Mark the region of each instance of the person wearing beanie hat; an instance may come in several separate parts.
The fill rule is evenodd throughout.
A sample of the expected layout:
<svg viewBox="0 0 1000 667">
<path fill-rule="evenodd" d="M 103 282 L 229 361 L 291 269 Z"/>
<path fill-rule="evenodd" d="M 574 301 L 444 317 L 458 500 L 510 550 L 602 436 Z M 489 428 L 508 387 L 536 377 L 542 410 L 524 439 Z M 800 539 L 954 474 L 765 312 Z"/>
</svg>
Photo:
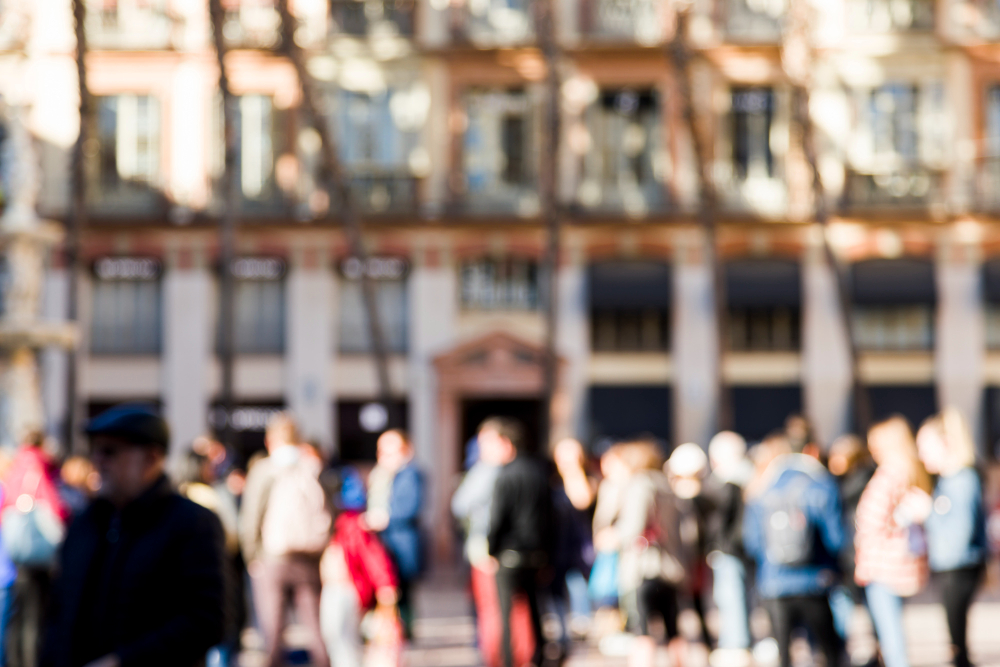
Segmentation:
<svg viewBox="0 0 1000 667">
<path fill-rule="evenodd" d="M 223 530 L 217 517 L 209 510 L 181 497 L 171 486 L 164 471 L 170 431 L 165 421 L 147 406 L 121 405 L 104 412 L 86 424 L 92 458 L 102 481 L 98 496 L 69 528 L 60 558 L 59 576 L 55 583 L 49 624 L 42 662 L 47 667 L 122 667 L 154 665 L 193 666 L 203 662 L 207 651 L 223 639 L 224 559 Z"/>
</svg>

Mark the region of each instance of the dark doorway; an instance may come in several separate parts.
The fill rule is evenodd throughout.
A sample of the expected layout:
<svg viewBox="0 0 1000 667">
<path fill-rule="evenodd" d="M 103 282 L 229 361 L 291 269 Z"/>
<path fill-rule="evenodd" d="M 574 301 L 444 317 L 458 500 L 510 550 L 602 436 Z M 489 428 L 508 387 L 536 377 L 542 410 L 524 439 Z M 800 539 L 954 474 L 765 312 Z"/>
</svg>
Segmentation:
<svg viewBox="0 0 1000 667">
<path fill-rule="evenodd" d="M 378 409 L 379 405 L 377 401 L 339 401 L 336 405 L 337 424 L 339 437 L 337 450 L 340 460 L 350 462 L 372 462 L 376 460 L 378 438 L 384 430 L 393 427 L 406 429 L 408 425 L 408 405 L 405 400 L 393 401 L 388 411 L 381 412 L 385 419 L 378 419 L 378 412 L 371 413 L 372 409 Z M 369 416 L 365 416 L 365 411 L 369 411 Z M 372 419 L 371 414 L 377 417 Z"/>
<path fill-rule="evenodd" d="M 936 392 L 934 386 L 883 386 L 868 386 L 872 417 L 875 422 L 887 419 L 894 415 L 899 414 L 906 418 L 913 429 L 918 429 L 926 419 L 933 415 L 937 410 Z"/>
<path fill-rule="evenodd" d="M 466 461 L 466 446 L 484 420 L 493 416 L 511 417 L 521 422 L 525 428 L 526 451 L 535 453 L 539 452 L 542 440 L 540 432 L 542 403 L 539 399 L 477 399 L 462 401 L 462 455 L 459 463 Z"/>
</svg>

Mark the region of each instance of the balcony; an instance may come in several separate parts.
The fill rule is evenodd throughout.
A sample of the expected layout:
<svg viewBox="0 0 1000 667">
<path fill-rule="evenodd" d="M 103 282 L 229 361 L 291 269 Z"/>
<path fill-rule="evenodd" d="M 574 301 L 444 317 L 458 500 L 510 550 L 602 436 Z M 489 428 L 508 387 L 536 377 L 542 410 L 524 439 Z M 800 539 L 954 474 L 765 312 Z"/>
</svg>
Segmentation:
<svg viewBox="0 0 1000 667">
<path fill-rule="evenodd" d="M 924 32 L 933 30 L 935 22 L 935 0 L 856 0 L 848 5 L 848 25 L 854 32 L 873 33 Z"/>
<path fill-rule="evenodd" d="M 351 185 L 355 204 L 362 214 L 372 216 L 414 214 L 417 209 L 417 179 L 408 173 L 402 173 L 389 171 L 364 173 L 352 168 Z"/>
<path fill-rule="evenodd" d="M 980 159 L 977 166 L 975 192 L 975 207 L 981 211 L 992 213 L 1000 211 L 1000 157 L 989 157 Z"/>
<path fill-rule="evenodd" d="M 333 0 L 331 7 L 332 30 L 335 34 L 362 37 L 372 34 L 385 34 L 412 37 L 414 30 L 415 0 Z"/>
<path fill-rule="evenodd" d="M 252 49 L 271 49 L 276 47 L 280 40 L 280 17 L 275 8 L 272 0 L 245 1 L 235 0 L 224 3 L 226 7 L 223 29 L 223 34 L 231 48 Z"/>
<path fill-rule="evenodd" d="M 533 4 L 528 0 L 469 0 L 460 6 L 452 6 L 452 32 L 458 42 L 467 41 L 478 47 L 501 47 L 532 43 L 535 39 L 532 10 Z"/>
<path fill-rule="evenodd" d="M 864 170 L 848 169 L 842 199 L 842 207 L 848 211 L 882 209 L 922 209 L 944 205 L 944 172 L 932 170 L 918 165 L 914 165 L 892 170 L 882 170 L 873 173 Z"/>
<path fill-rule="evenodd" d="M 123 50 L 141 50 L 164 49 L 171 47 L 171 34 L 173 27 L 173 21 L 168 12 L 166 0 L 92 0 L 88 2 L 86 26 L 89 46 L 94 49 Z"/>
<path fill-rule="evenodd" d="M 581 3 L 580 12 L 581 23 L 580 30 L 587 40 L 594 42 L 619 43 L 636 43 L 642 45 L 655 45 L 663 40 L 662 3 L 651 0 L 585 0 Z"/>
<path fill-rule="evenodd" d="M 782 32 L 782 18 L 786 8 L 786 0 L 722 0 L 725 11 L 724 25 L 727 38 L 734 42 L 768 44 L 780 42 Z"/>
<path fill-rule="evenodd" d="M 90 214 L 96 217 L 112 219 L 125 218 L 164 218 L 169 210 L 169 201 L 165 194 L 151 185 L 142 182 L 118 181 L 98 183 L 91 182 L 87 191 L 87 206 Z"/>
</svg>

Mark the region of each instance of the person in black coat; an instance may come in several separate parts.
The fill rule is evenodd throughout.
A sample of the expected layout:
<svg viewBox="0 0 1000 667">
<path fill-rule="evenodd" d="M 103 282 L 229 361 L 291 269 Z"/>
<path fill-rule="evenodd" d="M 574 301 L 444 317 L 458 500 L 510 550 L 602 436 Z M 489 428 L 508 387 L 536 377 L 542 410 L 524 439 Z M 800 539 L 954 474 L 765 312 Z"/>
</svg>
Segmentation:
<svg viewBox="0 0 1000 667">
<path fill-rule="evenodd" d="M 504 463 L 495 483 L 488 537 L 489 553 L 497 570 L 497 582 L 503 631 L 501 647 L 504 667 L 513 667 L 510 617 L 514 596 L 521 592 L 527 598 L 535 641 L 534 665 L 541 665 L 544 643 L 538 599 L 541 574 L 551 566 L 555 539 L 552 492 L 548 469 L 539 461 L 520 451 L 524 442 L 521 424 L 509 418 L 495 417 L 486 420 L 480 427 L 478 439 L 481 448 L 495 448 L 500 453 L 496 458 Z"/>
<path fill-rule="evenodd" d="M 115 407 L 92 420 L 87 427 L 94 463 L 103 480 L 99 496 L 70 526 L 62 550 L 42 660 L 43 667 L 193 667 L 203 662 L 207 651 L 222 640 L 224 621 L 223 531 L 214 513 L 176 494 L 163 473 L 169 434 L 165 421 L 144 407 L 128 405 Z"/>
</svg>

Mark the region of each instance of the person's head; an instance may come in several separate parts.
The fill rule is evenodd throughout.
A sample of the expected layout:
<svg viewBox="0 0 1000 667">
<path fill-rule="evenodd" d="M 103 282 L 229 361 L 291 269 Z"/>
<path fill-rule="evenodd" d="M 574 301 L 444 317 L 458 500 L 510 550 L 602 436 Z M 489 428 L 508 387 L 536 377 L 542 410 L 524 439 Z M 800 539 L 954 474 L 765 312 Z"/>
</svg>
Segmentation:
<svg viewBox="0 0 1000 667">
<path fill-rule="evenodd" d="M 709 442 L 708 451 L 708 456 L 712 469 L 721 472 L 730 470 L 745 460 L 747 448 L 745 439 L 740 435 L 732 431 L 722 431 L 714 436 Z"/>
<path fill-rule="evenodd" d="M 165 421 L 146 406 L 125 404 L 109 409 L 88 422 L 85 431 L 90 441 L 91 458 L 101 479 L 99 495 L 121 507 L 136 499 L 164 474 L 166 454 L 170 438 L 169 429 Z"/>
<path fill-rule="evenodd" d="M 828 468 L 832 474 L 839 477 L 852 472 L 868 460 L 868 452 L 860 438 L 853 434 L 847 434 L 836 438 L 830 448 L 828 458 Z"/>
<path fill-rule="evenodd" d="M 175 480 L 180 484 L 209 484 L 215 481 L 215 476 L 211 463 L 205 454 L 201 453 L 193 449 L 188 452 L 184 462 Z"/>
<path fill-rule="evenodd" d="M 297 425 L 291 415 L 286 412 L 278 412 L 269 419 L 265 431 L 265 445 L 269 453 L 274 451 L 284 446 L 299 444 L 299 437 Z"/>
<path fill-rule="evenodd" d="M 871 427 L 868 433 L 869 449 L 877 466 L 897 471 L 905 475 L 910 485 L 931 492 L 931 484 L 927 472 L 918 456 L 915 442 L 909 425 L 904 417 L 896 415 Z"/>
<path fill-rule="evenodd" d="M 600 465 L 601 473 L 604 478 L 613 482 L 620 482 L 627 478 L 630 473 L 621 456 L 622 448 L 619 443 L 608 448 L 600 458 Z"/>
<path fill-rule="evenodd" d="M 71 456 L 64 461 L 60 471 L 61 478 L 66 485 L 88 494 L 95 492 L 99 487 L 99 476 L 90 460 L 82 456 Z"/>
<path fill-rule="evenodd" d="M 573 438 L 565 438 L 558 441 L 553 450 L 553 458 L 557 468 L 560 471 L 583 471 L 586 467 L 586 454 L 582 445 L 579 441 Z"/>
<path fill-rule="evenodd" d="M 497 465 L 503 465 L 514 460 L 524 447 L 524 428 L 518 420 L 507 417 L 490 417 L 482 422 L 478 431 L 478 438 L 481 456 L 484 461 Z"/>
<path fill-rule="evenodd" d="M 975 445 L 966 423 L 959 410 L 953 407 L 947 407 L 941 414 L 927 420 L 917 434 L 917 446 L 920 459 L 929 473 L 949 475 L 963 468 L 975 466 Z"/>
<path fill-rule="evenodd" d="M 399 470 L 412 459 L 413 451 L 408 435 L 403 429 L 389 429 L 380 435 L 377 442 L 377 460 L 379 465 L 390 470 Z"/>
<path fill-rule="evenodd" d="M 770 434 L 763 439 L 752 451 L 752 459 L 759 473 L 767 468 L 776 458 L 793 453 L 793 448 L 786 435 L 783 431 L 777 431 Z"/>
<path fill-rule="evenodd" d="M 702 448 L 694 443 L 684 443 L 676 448 L 665 465 L 665 470 L 669 475 L 672 487 L 677 495 L 682 498 L 692 498 L 700 494 L 702 481 L 708 470 L 708 458 Z"/>
<path fill-rule="evenodd" d="M 788 442 L 793 452 L 798 453 L 802 453 L 813 443 L 813 439 L 811 427 L 808 421 L 804 416 L 797 414 L 793 414 L 786 419 L 784 431 Z"/>
<path fill-rule="evenodd" d="M 656 442 L 649 440 L 635 440 L 619 444 L 620 459 L 630 474 L 635 474 L 641 472 L 661 469 L 664 462 L 663 452 Z"/>
<path fill-rule="evenodd" d="M 41 448 L 45 443 L 45 434 L 39 430 L 30 430 L 25 435 L 23 439 L 23 443 L 26 447 L 35 448 Z"/>
</svg>

